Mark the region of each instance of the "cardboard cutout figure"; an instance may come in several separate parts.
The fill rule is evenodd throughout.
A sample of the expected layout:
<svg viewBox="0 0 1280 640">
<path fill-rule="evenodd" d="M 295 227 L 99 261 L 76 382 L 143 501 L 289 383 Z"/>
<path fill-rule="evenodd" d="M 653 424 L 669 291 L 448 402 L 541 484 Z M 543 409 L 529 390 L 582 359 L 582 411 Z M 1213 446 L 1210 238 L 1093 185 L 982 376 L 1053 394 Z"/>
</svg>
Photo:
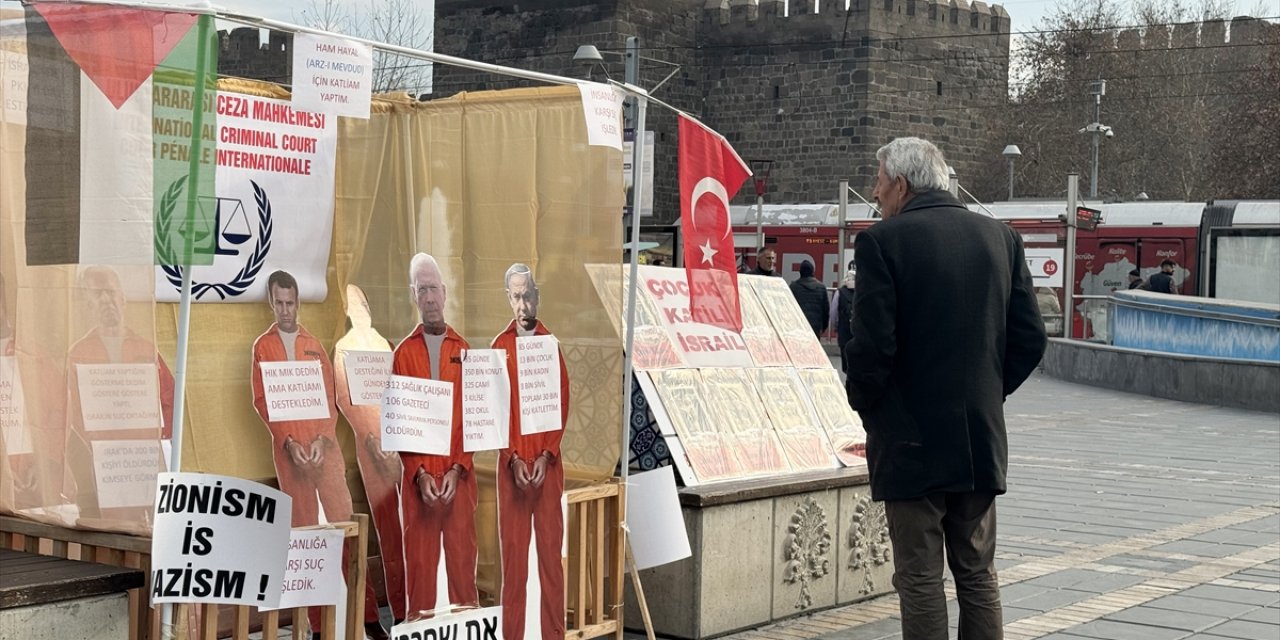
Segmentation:
<svg viewBox="0 0 1280 640">
<path fill-rule="evenodd" d="M 361 378 L 348 378 L 348 367 L 381 369 L 382 361 L 371 356 L 375 353 L 385 353 L 387 367 L 382 379 L 390 372 L 391 344 L 372 327 L 368 302 L 362 290 L 354 285 L 347 285 L 347 314 L 352 328 L 335 345 L 336 404 L 353 429 L 357 460 L 379 543 L 387 598 L 395 620 L 403 620 L 406 614 L 405 575 L 400 514 L 399 487 L 403 471 L 399 454 L 381 449 L 380 404 L 359 397 L 365 389 L 360 386 Z M 353 360 L 370 359 L 367 365 Z"/>
<path fill-rule="evenodd" d="M 292 497 L 292 527 L 319 525 L 319 508 L 323 507 L 326 520 L 332 522 L 348 520 L 352 512 L 352 499 L 346 483 L 345 460 L 337 442 L 333 370 L 326 351 L 319 341 L 299 324 L 299 299 L 297 282 L 287 271 L 275 271 L 268 278 L 268 301 L 276 321 L 254 342 L 251 371 L 254 407 L 272 435 L 272 451 L 280 489 Z M 371 585 L 366 582 L 365 627 L 379 637 L 376 599 Z M 307 613 L 313 632 L 320 628 L 320 607 L 311 607 Z"/>
<path fill-rule="evenodd" d="M 444 319 L 446 288 L 436 260 L 423 252 L 412 257 L 409 270 L 411 295 L 419 311 L 421 322 L 395 349 L 392 374 L 444 381 L 453 384 L 453 407 L 449 455 L 434 455 L 402 451 L 403 473 L 401 490 L 408 613 L 410 620 L 428 616 L 437 608 L 437 581 L 442 545 L 447 579 L 448 603 L 456 605 L 479 604 L 476 580 L 477 552 L 475 517 L 478 495 L 471 454 L 463 449 L 461 372 L 462 354 L 470 346 Z"/>
<path fill-rule="evenodd" d="M 74 494 L 82 526 L 92 527 L 109 520 L 113 525 L 132 524 L 141 532 L 149 530 L 156 475 L 163 470 L 160 440 L 170 438 L 174 388 L 174 378 L 152 342 L 136 333 L 125 325 L 125 297 L 118 274 L 109 267 L 93 266 L 83 269 L 76 284 L 94 326 L 68 350 L 66 373 L 68 400 L 67 465 L 75 480 Z M 112 468 L 130 472 L 111 473 Z"/>
<path fill-rule="evenodd" d="M 503 637 L 512 640 L 524 639 L 530 541 L 532 536 L 537 554 L 537 578 L 541 593 L 540 614 L 542 640 L 562 639 L 565 635 L 565 586 L 561 556 L 564 528 L 561 500 L 564 482 L 560 446 L 569 406 L 569 380 L 563 357 L 556 346 L 557 362 L 522 355 L 521 343 L 537 336 L 552 336 L 546 326 L 537 319 L 539 291 L 529 266 L 514 263 L 505 274 L 505 291 L 514 316 L 509 326 L 492 341 L 492 348 L 506 350 L 511 392 L 509 447 L 500 451 L 497 469 L 497 489 L 502 578 Z M 547 409 L 544 405 L 535 408 L 528 392 L 522 402 L 522 390 L 532 390 L 542 397 L 559 392 L 559 428 L 535 433 L 527 425 L 536 421 L 529 411 Z M 532 354 L 538 351 L 526 348 L 523 353 Z"/>
</svg>

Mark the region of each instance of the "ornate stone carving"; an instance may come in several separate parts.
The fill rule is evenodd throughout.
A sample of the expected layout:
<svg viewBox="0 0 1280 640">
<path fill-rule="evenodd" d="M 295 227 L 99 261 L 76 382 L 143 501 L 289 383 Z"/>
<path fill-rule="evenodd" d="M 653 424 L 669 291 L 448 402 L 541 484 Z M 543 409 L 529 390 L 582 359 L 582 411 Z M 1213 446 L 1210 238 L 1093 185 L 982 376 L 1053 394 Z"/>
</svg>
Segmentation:
<svg viewBox="0 0 1280 640">
<path fill-rule="evenodd" d="M 861 595 L 869 595 L 875 591 L 873 568 L 889 563 L 891 556 L 891 549 L 884 507 L 883 503 L 872 501 L 869 495 L 861 495 L 855 501 L 851 524 L 847 538 L 847 543 L 850 550 L 847 566 L 852 572 L 863 572 L 863 584 L 860 590 Z"/>
<path fill-rule="evenodd" d="M 800 594 L 794 608 L 802 610 L 812 606 L 813 599 L 809 589 L 810 583 L 830 573 L 830 563 L 827 557 L 831 544 L 831 535 L 828 530 L 825 510 L 812 497 L 806 496 L 791 517 L 784 542 L 784 556 L 785 562 L 783 579 L 786 584 L 800 584 Z"/>
</svg>

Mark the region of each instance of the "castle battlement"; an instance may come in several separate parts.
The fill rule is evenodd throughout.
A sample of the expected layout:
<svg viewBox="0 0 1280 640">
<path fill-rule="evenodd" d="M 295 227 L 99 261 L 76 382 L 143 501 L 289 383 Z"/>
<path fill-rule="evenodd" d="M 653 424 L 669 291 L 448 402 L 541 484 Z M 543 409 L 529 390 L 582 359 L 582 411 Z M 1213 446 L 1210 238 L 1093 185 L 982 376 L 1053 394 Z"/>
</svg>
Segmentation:
<svg viewBox="0 0 1280 640">
<path fill-rule="evenodd" d="M 1000 5 L 977 1 L 971 4 L 965 0 L 850 0 L 848 9 L 836 1 L 829 0 L 820 4 L 821 11 L 815 12 L 815 0 L 791 0 L 789 14 L 784 14 L 784 0 L 705 0 L 703 22 L 714 34 L 715 28 L 740 29 L 744 24 L 751 27 L 773 29 L 792 25 L 811 25 L 832 24 L 843 28 L 848 17 L 861 17 L 875 22 L 910 23 L 915 29 L 931 26 L 938 30 L 977 33 L 1008 34 L 1010 29 L 1008 12 Z"/>
</svg>

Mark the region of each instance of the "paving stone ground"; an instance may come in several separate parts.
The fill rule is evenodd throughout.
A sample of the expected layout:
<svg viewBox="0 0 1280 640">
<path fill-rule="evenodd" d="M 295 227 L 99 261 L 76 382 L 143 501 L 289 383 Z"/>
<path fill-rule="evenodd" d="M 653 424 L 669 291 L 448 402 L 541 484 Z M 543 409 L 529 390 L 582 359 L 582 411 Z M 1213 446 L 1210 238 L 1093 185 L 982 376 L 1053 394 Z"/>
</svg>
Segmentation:
<svg viewBox="0 0 1280 640">
<path fill-rule="evenodd" d="M 998 500 L 998 564 L 1005 614 L 1005 637 L 1010 640 L 1280 639 L 1280 415 L 1161 400 L 1068 383 L 1037 375 L 1006 403 L 1010 456 L 1009 493 Z M 754 630 L 726 636 L 726 640 L 884 640 L 900 638 L 895 595 L 794 618 Z M 956 616 L 954 593 L 949 589 L 952 626 Z"/>
</svg>

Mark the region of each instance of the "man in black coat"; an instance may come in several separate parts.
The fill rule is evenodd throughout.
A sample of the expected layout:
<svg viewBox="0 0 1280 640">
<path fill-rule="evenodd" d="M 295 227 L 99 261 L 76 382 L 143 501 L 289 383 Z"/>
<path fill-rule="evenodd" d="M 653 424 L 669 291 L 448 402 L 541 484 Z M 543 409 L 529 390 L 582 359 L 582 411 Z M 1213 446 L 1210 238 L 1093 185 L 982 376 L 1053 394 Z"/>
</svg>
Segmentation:
<svg viewBox="0 0 1280 640">
<path fill-rule="evenodd" d="M 819 338 L 826 327 L 829 314 L 829 300 L 826 287 L 814 277 L 815 268 L 812 262 L 805 260 L 799 266 L 800 277 L 789 285 L 792 293 L 811 327 Z"/>
<path fill-rule="evenodd" d="M 865 423 L 872 498 L 884 501 L 895 562 L 894 584 L 899 594 L 904 640 L 946 640 L 948 626 L 942 573 L 944 548 L 955 580 L 960 612 L 959 637 L 966 640 L 1002 638 L 1002 617 L 994 558 L 996 524 L 994 499 L 1006 491 L 1007 443 L 1002 402 L 1022 384 L 1038 364 L 1047 343 L 1020 237 L 1009 226 L 967 210 L 948 190 L 948 169 L 939 149 L 920 138 L 899 138 L 878 150 L 879 172 L 874 193 L 885 219 L 857 235 L 855 243 L 856 281 L 852 339 L 846 347 L 848 398 Z"/>
<path fill-rule="evenodd" d="M 757 261 L 755 266 L 745 272 L 751 275 L 758 275 L 780 277 L 781 273 L 775 268 L 776 260 L 776 253 L 774 249 L 770 248 L 761 248 L 758 253 Z"/>
</svg>

